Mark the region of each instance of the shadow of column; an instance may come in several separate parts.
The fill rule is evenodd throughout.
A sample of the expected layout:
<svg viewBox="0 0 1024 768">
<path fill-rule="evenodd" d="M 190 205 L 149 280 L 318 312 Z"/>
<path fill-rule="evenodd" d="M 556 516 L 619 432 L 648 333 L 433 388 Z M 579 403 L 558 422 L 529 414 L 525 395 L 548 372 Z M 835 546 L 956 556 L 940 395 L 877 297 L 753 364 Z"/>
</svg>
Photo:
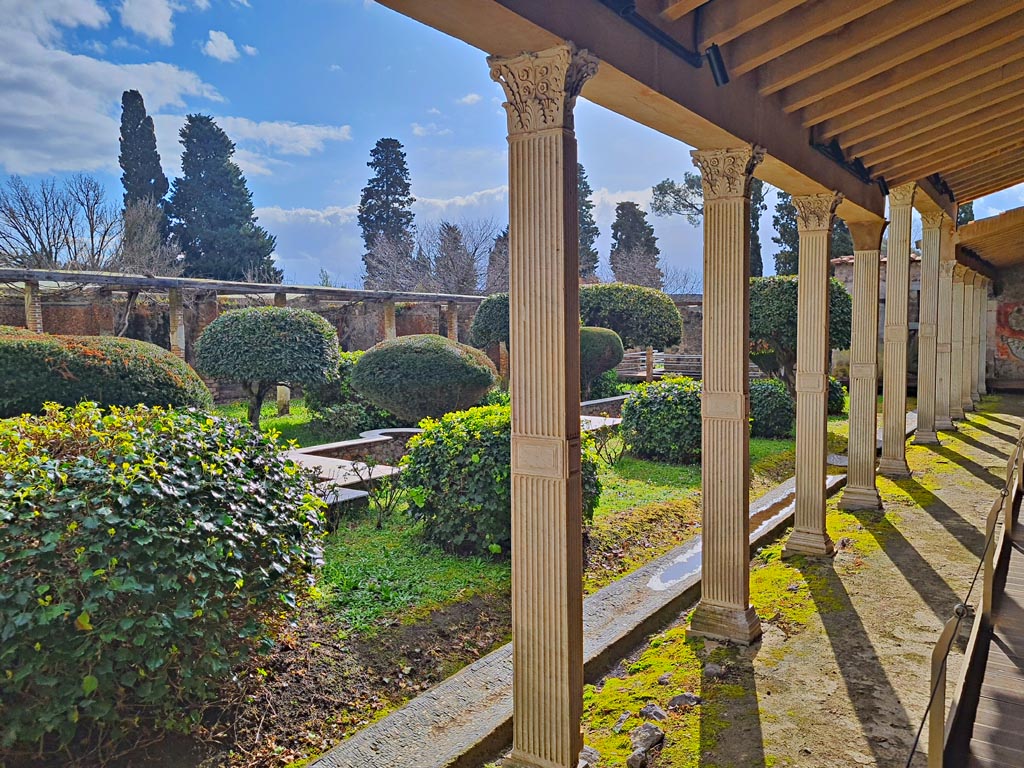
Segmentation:
<svg viewBox="0 0 1024 768">
<path fill-rule="evenodd" d="M 981 558 L 984 547 L 984 533 L 974 524 L 965 518 L 932 492 L 912 478 L 893 480 L 893 483 L 912 498 L 914 502 L 945 528 L 951 535 L 965 546 L 975 557 Z M 902 536 L 889 522 L 879 515 L 878 525 L 883 527 L 886 535 L 896 534 Z M 983 525 L 983 515 L 978 519 L 978 525 Z"/>
<path fill-rule="evenodd" d="M 728 660 L 723 676 L 709 676 L 705 668 L 701 676 L 701 691 L 714 691 L 714 706 L 712 712 L 702 707 L 699 724 L 699 740 L 700 750 L 697 766 L 711 768 L 726 765 L 748 768 L 766 768 L 760 713 L 753 662 L 760 648 L 760 642 L 746 648 L 737 649 L 735 657 Z"/>
<path fill-rule="evenodd" d="M 942 437 L 947 437 L 961 442 L 976 449 L 992 455 L 1001 458 L 1005 461 L 1007 452 L 992 447 L 972 437 L 966 435 L 958 431 L 952 431 L 948 432 L 942 432 Z"/>
<path fill-rule="evenodd" d="M 998 489 L 1002 487 L 1003 483 L 998 474 L 994 473 L 993 469 L 984 466 L 968 458 L 963 454 L 943 446 L 931 445 L 927 448 L 936 454 L 965 469 L 976 477 L 994 488 Z M 1003 463 L 995 467 L 995 472 L 1002 474 L 1005 470 L 1005 463 L 1009 454 L 1009 448 L 1007 454 L 1000 456 Z"/>
</svg>

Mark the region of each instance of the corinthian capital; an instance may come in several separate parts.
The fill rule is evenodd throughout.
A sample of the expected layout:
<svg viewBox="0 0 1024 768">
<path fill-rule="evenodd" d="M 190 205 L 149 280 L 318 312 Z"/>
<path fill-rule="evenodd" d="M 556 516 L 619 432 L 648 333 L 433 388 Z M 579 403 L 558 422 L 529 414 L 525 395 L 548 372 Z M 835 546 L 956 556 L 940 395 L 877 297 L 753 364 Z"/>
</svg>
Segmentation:
<svg viewBox="0 0 1024 768">
<path fill-rule="evenodd" d="M 937 229 L 941 228 L 946 218 L 945 212 L 939 211 L 937 212 L 922 212 L 920 215 L 923 229 Z"/>
<path fill-rule="evenodd" d="M 797 211 L 797 221 L 799 231 L 828 230 L 831 226 L 835 211 L 843 198 L 842 194 L 837 192 L 810 195 L 794 196 L 792 201 Z"/>
<path fill-rule="evenodd" d="M 764 158 L 765 149 L 756 145 L 737 149 L 695 150 L 690 153 L 694 163 L 700 171 L 704 197 L 705 201 L 721 198 L 748 196 L 753 171 Z"/>
<path fill-rule="evenodd" d="M 507 100 L 503 105 L 507 114 L 509 136 L 555 128 L 573 129 L 573 108 L 585 82 L 596 74 L 599 60 L 586 50 L 579 50 L 571 43 L 535 53 L 526 53 L 513 57 L 488 56 L 491 78 L 503 87 Z"/>
<path fill-rule="evenodd" d="M 907 206 L 912 205 L 916 188 L 916 184 L 912 182 L 890 189 L 889 196 L 890 206 Z"/>
<path fill-rule="evenodd" d="M 940 261 L 939 268 L 940 277 L 946 279 L 952 279 L 956 262 L 949 260 L 944 261 Z"/>
</svg>

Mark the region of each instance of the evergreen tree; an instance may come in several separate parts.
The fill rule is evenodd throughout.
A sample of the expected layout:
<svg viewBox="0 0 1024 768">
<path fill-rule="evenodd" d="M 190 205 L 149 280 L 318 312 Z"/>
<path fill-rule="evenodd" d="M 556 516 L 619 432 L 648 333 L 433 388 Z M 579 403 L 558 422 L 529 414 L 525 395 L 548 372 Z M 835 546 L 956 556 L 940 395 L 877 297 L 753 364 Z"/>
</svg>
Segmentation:
<svg viewBox="0 0 1024 768">
<path fill-rule="evenodd" d="M 749 229 L 750 250 L 749 263 L 750 267 L 749 272 L 750 277 L 763 277 L 763 263 L 759 231 L 760 219 L 763 212 L 767 210 L 765 199 L 764 181 L 753 177 L 751 185 L 750 230 Z"/>
<path fill-rule="evenodd" d="M 394 138 L 381 138 L 371 151 L 371 159 L 367 164 L 374 172 L 361 193 L 358 216 L 366 251 L 364 256 L 365 272 L 365 283 L 367 287 L 381 287 L 381 276 L 375 268 L 372 258 L 367 258 L 380 236 L 384 236 L 405 259 L 412 261 L 413 243 L 413 214 L 411 207 L 415 200 L 410 191 L 409 173 L 402 144 Z"/>
<path fill-rule="evenodd" d="M 634 202 L 627 201 L 619 203 L 616 207 L 616 217 L 612 225 L 612 247 L 610 258 L 613 273 L 617 281 L 657 288 L 662 288 L 664 276 L 658 264 L 659 250 L 653 228 L 647 221 L 646 213 Z"/>
<path fill-rule="evenodd" d="M 830 247 L 830 256 L 833 258 L 852 255 L 854 251 L 854 247 L 852 239 L 852 235 L 844 221 L 838 217 L 834 217 L 833 224 Z"/>
<path fill-rule="evenodd" d="M 595 243 L 601 233 L 592 214 L 594 206 L 591 197 L 592 193 L 583 164 L 577 164 L 579 243 L 579 273 L 582 280 L 595 280 L 599 254 L 595 247 Z"/>
<path fill-rule="evenodd" d="M 799 246 L 799 237 L 797 225 L 797 212 L 790 195 L 780 190 L 777 195 L 777 201 L 773 218 L 773 225 L 777 233 L 771 240 L 780 247 L 774 257 L 775 263 L 775 270 L 777 275 L 796 275 L 798 270 Z"/>
<path fill-rule="evenodd" d="M 262 282 L 280 282 L 283 275 L 273 264 L 275 238 L 258 225 L 246 180 L 232 157 L 236 146 L 209 115 L 190 114 L 180 132 L 182 147 L 182 177 L 175 179 L 169 205 L 172 220 L 172 231 L 185 255 L 184 276 L 231 280 L 246 280 Z"/>
<path fill-rule="evenodd" d="M 124 189 L 124 207 L 128 208 L 131 204 L 148 200 L 159 204 L 168 193 L 169 183 L 163 171 L 157 149 L 153 119 L 147 115 L 142 95 L 136 90 L 125 90 L 122 95 L 122 112 L 120 128 L 120 146 L 119 163 L 123 172 L 121 178 Z"/>
<path fill-rule="evenodd" d="M 509 231 L 507 226 L 500 234 L 495 237 L 489 254 L 486 274 L 485 291 L 488 295 L 508 291 L 509 287 Z"/>
<path fill-rule="evenodd" d="M 975 220 L 975 216 L 973 206 L 973 201 L 972 201 L 958 207 L 957 220 L 957 226 L 959 227 L 970 222 Z"/>
<path fill-rule="evenodd" d="M 478 277 L 475 260 L 466 245 L 462 229 L 454 223 L 442 221 L 438 229 L 436 249 L 434 260 L 434 281 L 444 293 L 468 295 L 476 293 Z"/>
</svg>

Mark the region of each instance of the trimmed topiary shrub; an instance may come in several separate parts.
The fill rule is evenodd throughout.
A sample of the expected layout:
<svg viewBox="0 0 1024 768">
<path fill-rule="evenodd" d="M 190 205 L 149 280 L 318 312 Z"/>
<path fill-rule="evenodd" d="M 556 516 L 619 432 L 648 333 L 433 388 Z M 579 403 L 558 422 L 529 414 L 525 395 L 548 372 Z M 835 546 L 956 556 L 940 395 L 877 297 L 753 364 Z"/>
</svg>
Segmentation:
<svg viewBox="0 0 1024 768">
<path fill-rule="evenodd" d="M 691 464 L 699 461 L 701 454 L 701 383 L 693 379 L 683 377 L 647 384 L 637 389 L 623 404 L 620 433 L 631 454 L 638 457 L 676 463 Z"/>
<path fill-rule="evenodd" d="M 351 376 L 352 387 L 371 402 L 405 420 L 415 423 L 426 417 L 437 418 L 449 412 L 465 409 L 479 402 L 495 382 L 496 370 L 485 354 L 479 350 L 433 334 L 422 334 L 401 337 L 379 343 L 364 354 L 354 366 Z"/>
<path fill-rule="evenodd" d="M 828 384 L 828 398 L 827 411 L 829 415 L 844 415 L 846 408 L 846 401 L 847 389 L 839 380 L 833 377 L 829 377 Z"/>
<path fill-rule="evenodd" d="M 211 695 L 265 635 L 267 624 L 292 605 L 305 576 L 318 560 L 322 503 L 313 495 L 311 478 L 281 455 L 273 440 L 237 421 L 194 411 L 111 407 L 108 413 L 88 402 L 69 410 L 49 403 L 43 414 L 0 422 L 0 666 L 0 751 L 77 748 L 137 735 L 140 725 L 166 727 L 186 722 L 188 706 Z"/>
<path fill-rule="evenodd" d="M 509 344 L 509 296 L 507 292 L 489 295 L 480 305 L 473 319 L 470 330 L 470 338 L 474 346 L 484 349 L 502 342 Z"/>
<path fill-rule="evenodd" d="M 615 370 L 609 370 L 599 375 L 592 383 L 590 387 L 589 399 L 594 400 L 615 397 L 624 394 L 623 383 L 619 381 L 618 375 Z"/>
<path fill-rule="evenodd" d="M 213 405 L 210 393 L 198 375 L 182 360 L 168 351 L 149 343 L 115 337 L 59 336 L 33 333 L 24 329 L 0 326 L 0 418 L 42 411 L 45 402 L 54 402 L 70 406 L 86 400 L 96 402 L 102 406 L 154 405 L 203 408 Z"/>
<path fill-rule="evenodd" d="M 445 550 L 462 554 L 508 553 L 511 541 L 511 412 L 508 406 L 486 406 L 448 414 L 439 420 L 427 419 L 421 425 L 424 431 L 410 440 L 408 453 L 403 457 L 401 479 L 411 498 L 410 515 L 423 523 L 423 533 L 426 540 Z M 583 519 L 587 524 L 591 521 L 600 496 L 600 485 L 592 438 L 584 434 L 582 442 Z"/>
<path fill-rule="evenodd" d="M 670 297 L 663 292 L 655 289 L 621 283 L 609 283 L 580 286 L 580 307 L 582 320 L 585 326 L 597 326 L 612 329 L 619 335 L 624 346 L 629 348 L 650 346 L 661 349 L 680 343 L 682 336 L 682 320 L 678 310 Z"/>
<path fill-rule="evenodd" d="M 304 390 L 306 407 L 313 415 L 311 426 L 318 433 L 329 436 L 332 441 L 353 438 L 363 431 L 393 427 L 406 426 L 404 422 L 385 410 L 378 408 L 356 391 L 351 382 L 352 369 L 365 352 L 359 351 L 339 352 L 339 364 L 336 376 L 326 383 L 306 386 Z"/>
<path fill-rule="evenodd" d="M 252 307 L 224 312 L 204 330 L 195 345 L 196 365 L 200 372 L 213 378 L 242 383 L 249 399 L 248 416 L 252 425 L 258 428 L 262 404 L 267 395 L 278 385 L 313 385 L 325 383 L 335 375 L 339 364 L 338 336 L 335 330 L 323 317 L 307 310 L 278 307 Z"/>
<path fill-rule="evenodd" d="M 795 427 L 796 411 L 795 403 L 784 383 L 777 379 L 758 379 L 750 382 L 750 401 L 751 435 L 755 437 L 770 438 L 786 438 L 791 436 Z"/>
<path fill-rule="evenodd" d="M 591 327 L 582 327 L 580 331 L 580 355 L 581 389 L 585 399 L 589 399 L 592 382 L 600 375 L 615 368 L 623 359 L 624 351 L 621 340 L 615 332 L 607 328 Z"/>
</svg>

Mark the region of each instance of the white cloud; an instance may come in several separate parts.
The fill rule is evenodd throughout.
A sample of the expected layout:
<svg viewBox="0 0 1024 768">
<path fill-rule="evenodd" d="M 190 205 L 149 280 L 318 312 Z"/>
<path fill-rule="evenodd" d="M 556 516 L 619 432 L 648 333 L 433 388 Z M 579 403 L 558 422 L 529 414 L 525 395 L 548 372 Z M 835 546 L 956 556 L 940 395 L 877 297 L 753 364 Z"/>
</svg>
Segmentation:
<svg viewBox="0 0 1024 768">
<path fill-rule="evenodd" d="M 242 49 L 245 54 L 250 56 L 254 56 L 258 54 L 258 50 L 256 47 L 249 45 L 243 45 Z"/>
<path fill-rule="evenodd" d="M 301 222 L 323 226 L 333 226 L 345 224 L 355 219 L 358 213 L 358 204 L 348 206 L 329 206 L 322 209 L 304 208 L 284 208 L 276 206 L 258 208 L 256 212 L 262 222 L 281 224 Z"/>
<path fill-rule="evenodd" d="M 110 20 L 108 12 L 95 0 L 54 0 L 50 2 L 26 2 L 22 0 L 0 0 L 0 18 L 5 20 L 0 30 L 4 31 L 18 29 L 42 41 L 50 43 L 59 38 L 61 28 L 83 27 L 97 29 L 106 26 Z"/>
<path fill-rule="evenodd" d="M 434 136 L 442 136 L 452 134 L 451 129 L 439 127 L 436 123 L 430 123 L 425 125 L 415 122 L 411 124 L 411 129 L 414 135 L 419 137 Z"/>
<path fill-rule="evenodd" d="M 468 105 L 472 105 L 478 103 L 482 98 L 479 94 L 475 93 L 469 93 L 456 100 L 459 104 Z"/>
<path fill-rule="evenodd" d="M 254 142 L 280 154 L 308 156 L 314 153 L 322 151 L 328 142 L 352 140 L 351 127 L 347 125 L 302 124 L 288 121 L 253 121 L 247 118 L 237 117 L 221 117 L 216 120 L 233 140 Z"/>
<path fill-rule="evenodd" d="M 173 44 L 173 14 L 175 9 L 168 0 L 122 0 L 120 11 L 121 25 L 149 39 L 168 45 Z"/>
<path fill-rule="evenodd" d="M 452 209 L 464 209 L 479 206 L 487 206 L 507 199 L 508 191 L 508 185 L 502 185 L 497 187 L 481 190 L 465 195 L 458 195 L 447 198 L 438 198 L 424 197 L 417 195 L 414 207 L 426 215 L 440 215 Z"/>
<path fill-rule="evenodd" d="M 439 109 L 435 107 L 432 107 L 427 110 L 428 115 L 429 114 L 434 115 L 441 115 L 442 113 Z"/>
<path fill-rule="evenodd" d="M 334 72 L 339 72 L 343 71 L 343 67 L 336 63 L 332 63 L 328 68 L 329 71 Z"/>
<path fill-rule="evenodd" d="M 233 40 L 224 32 L 217 30 L 210 30 L 208 39 L 202 48 L 204 54 L 210 57 L 223 62 L 230 62 L 238 59 L 240 54 Z"/>
<path fill-rule="evenodd" d="M 210 0 L 193 0 L 193 4 L 198 10 L 203 11 L 210 9 Z"/>
</svg>

